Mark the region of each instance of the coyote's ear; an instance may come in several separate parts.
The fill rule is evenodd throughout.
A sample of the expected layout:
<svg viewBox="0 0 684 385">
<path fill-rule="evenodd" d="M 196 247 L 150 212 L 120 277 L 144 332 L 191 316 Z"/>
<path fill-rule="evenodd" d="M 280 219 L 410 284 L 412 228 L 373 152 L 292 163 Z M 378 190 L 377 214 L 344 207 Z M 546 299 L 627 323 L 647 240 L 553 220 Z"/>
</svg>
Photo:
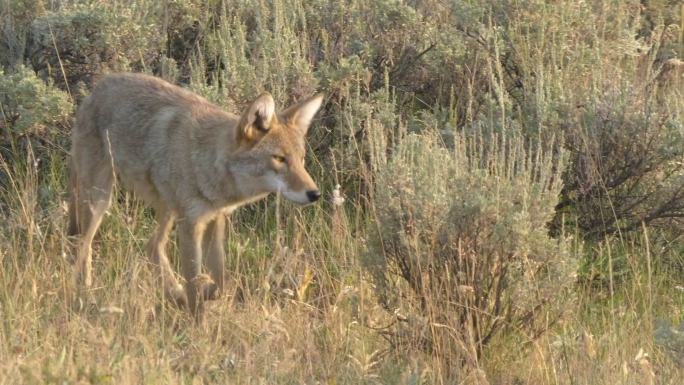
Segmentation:
<svg viewBox="0 0 684 385">
<path fill-rule="evenodd" d="M 269 129 L 274 116 L 275 107 L 273 98 L 268 92 L 264 92 L 252 102 L 248 109 L 242 116 L 238 125 L 238 139 L 253 141 L 260 139 Z"/>
<path fill-rule="evenodd" d="M 321 106 L 324 96 L 320 93 L 293 106 L 282 112 L 282 116 L 284 120 L 293 125 L 299 130 L 302 135 L 306 135 L 311 122 L 314 116 Z"/>
</svg>

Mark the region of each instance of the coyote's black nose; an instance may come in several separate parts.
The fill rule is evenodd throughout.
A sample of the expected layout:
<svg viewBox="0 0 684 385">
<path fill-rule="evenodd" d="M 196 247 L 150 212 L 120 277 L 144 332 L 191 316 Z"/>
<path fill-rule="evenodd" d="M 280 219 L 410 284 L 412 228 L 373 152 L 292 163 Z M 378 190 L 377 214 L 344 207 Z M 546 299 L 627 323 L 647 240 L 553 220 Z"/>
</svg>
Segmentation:
<svg viewBox="0 0 684 385">
<path fill-rule="evenodd" d="M 310 202 L 314 202 L 318 200 L 320 198 L 321 194 L 318 190 L 308 190 L 306 193 L 307 196 Z"/>
</svg>

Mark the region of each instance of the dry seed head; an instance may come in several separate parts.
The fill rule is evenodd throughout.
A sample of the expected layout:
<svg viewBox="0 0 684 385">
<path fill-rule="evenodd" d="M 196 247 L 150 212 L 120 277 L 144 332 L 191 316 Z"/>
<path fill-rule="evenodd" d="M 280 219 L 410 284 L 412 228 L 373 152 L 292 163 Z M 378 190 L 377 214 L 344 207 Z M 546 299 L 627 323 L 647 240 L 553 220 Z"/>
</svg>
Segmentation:
<svg viewBox="0 0 684 385">
<path fill-rule="evenodd" d="M 333 196 L 332 201 L 333 205 L 340 207 L 344 203 L 345 199 L 341 194 L 340 191 L 341 186 L 338 184 L 336 184 L 335 188 L 333 191 Z"/>
</svg>

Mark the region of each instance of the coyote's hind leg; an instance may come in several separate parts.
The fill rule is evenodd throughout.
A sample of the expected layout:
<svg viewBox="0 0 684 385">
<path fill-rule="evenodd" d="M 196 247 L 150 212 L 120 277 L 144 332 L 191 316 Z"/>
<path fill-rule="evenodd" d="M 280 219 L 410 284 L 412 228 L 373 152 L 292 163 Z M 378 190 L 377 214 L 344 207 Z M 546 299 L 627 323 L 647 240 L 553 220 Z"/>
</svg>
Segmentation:
<svg viewBox="0 0 684 385">
<path fill-rule="evenodd" d="M 84 288 L 89 289 L 92 285 L 92 244 L 95 234 L 101 223 L 106 211 L 110 207 L 114 177 L 110 159 L 107 154 L 96 148 L 76 148 L 72 162 L 74 182 L 73 181 L 72 204 L 70 216 L 70 232 L 80 233 L 80 240 L 78 245 L 74 279 L 80 295 L 80 290 Z"/>
</svg>

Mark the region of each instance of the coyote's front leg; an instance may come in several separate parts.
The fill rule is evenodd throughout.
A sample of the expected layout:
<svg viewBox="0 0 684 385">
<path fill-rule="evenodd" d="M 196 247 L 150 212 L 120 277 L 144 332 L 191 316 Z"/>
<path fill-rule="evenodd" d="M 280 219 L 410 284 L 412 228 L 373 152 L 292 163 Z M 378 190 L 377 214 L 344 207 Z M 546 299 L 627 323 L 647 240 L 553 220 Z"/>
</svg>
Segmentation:
<svg viewBox="0 0 684 385">
<path fill-rule="evenodd" d="M 207 287 L 214 284 L 207 275 L 201 274 L 202 256 L 202 239 L 207 225 L 202 223 L 185 218 L 178 222 L 178 235 L 182 273 L 186 281 L 186 291 L 188 302 L 189 311 L 200 321 L 203 317 L 203 311 L 204 293 Z"/>
<path fill-rule="evenodd" d="M 224 244 L 225 218 L 223 213 L 219 213 L 216 218 L 209 222 L 204 233 L 203 240 L 203 256 L 206 260 L 206 264 L 214 284 L 207 286 L 204 295 L 204 299 L 213 300 L 219 298 L 224 289 L 224 263 L 225 257 Z"/>
<path fill-rule="evenodd" d="M 147 248 L 150 260 L 160 275 L 163 289 L 167 298 L 175 304 L 183 308 L 187 306 L 187 298 L 182 286 L 178 282 L 166 254 L 166 245 L 168 241 L 168 235 L 172 228 L 175 218 L 175 214 L 164 207 L 158 207 L 156 211 L 157 215 L 158 225 L 148 243 Z"/>
</svg>

